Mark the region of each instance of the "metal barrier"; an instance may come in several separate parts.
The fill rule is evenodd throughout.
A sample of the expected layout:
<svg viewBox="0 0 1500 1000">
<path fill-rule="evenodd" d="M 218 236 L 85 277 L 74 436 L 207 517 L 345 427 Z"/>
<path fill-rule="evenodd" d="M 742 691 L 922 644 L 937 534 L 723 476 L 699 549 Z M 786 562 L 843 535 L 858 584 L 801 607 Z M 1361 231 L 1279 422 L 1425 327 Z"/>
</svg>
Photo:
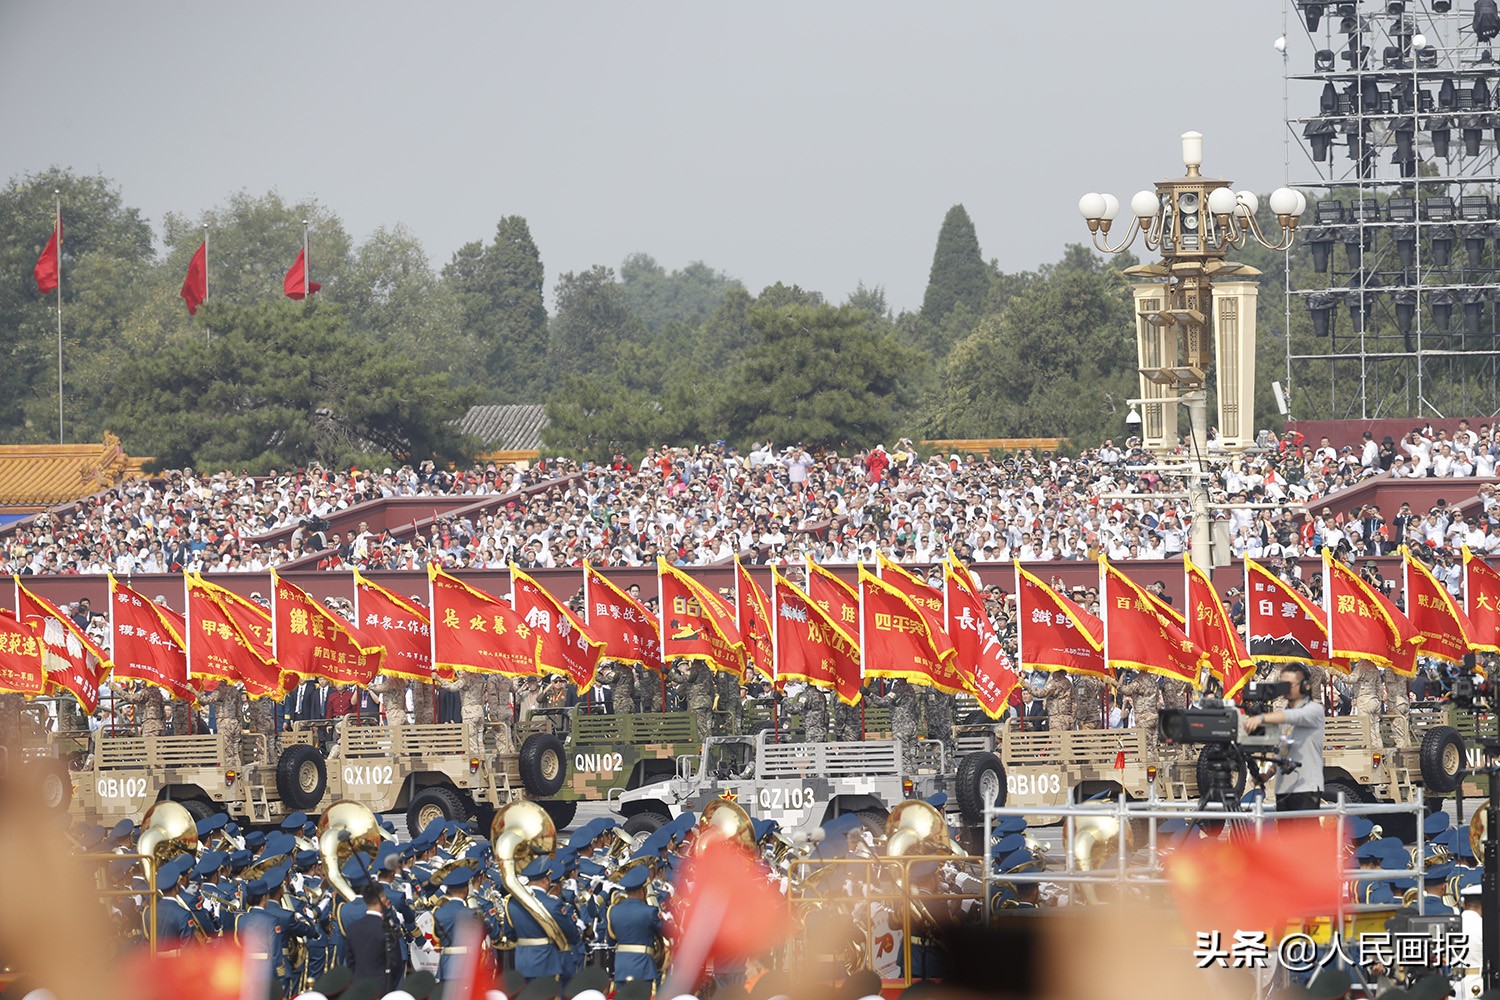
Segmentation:
<svg viewBox="0 0 1500 1000">
<path fill-rule="evenodd" d="M 96 892 L 101 901 L 117 898 L 144 896 L 145 900 L 143 935 L 147 942 L 150 955 L 154 958 L 158 954 L 157 925 L 158 894 L 152 885 L 139 892 L 130 888 L 117 889 L 110 887 L 109 865 L 117 861 L 126 860 L 137 863 L 146 859 L 146 855 L 125 853 L 90 853 L 77 856 L 81 862 L 96 866 L 95 879 Z"/>
</svg>

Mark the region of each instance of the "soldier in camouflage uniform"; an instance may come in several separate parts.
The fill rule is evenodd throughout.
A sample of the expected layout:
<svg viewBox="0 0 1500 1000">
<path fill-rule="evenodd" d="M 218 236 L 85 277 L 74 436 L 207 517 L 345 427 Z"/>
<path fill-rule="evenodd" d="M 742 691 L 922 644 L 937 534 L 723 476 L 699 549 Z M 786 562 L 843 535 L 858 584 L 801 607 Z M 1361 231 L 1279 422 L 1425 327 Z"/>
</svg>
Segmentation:
<svg viewBox="0 0 1500 1000">
<path fill-rule="evenodd" d="M 1073 682 L 1075 719 L 1080 730 L 1099 730 L 1102 726 L 1102 703 L 1104 687 L 1103 681 L 1097 677 L 1086 675 L 1079 675 Z"/>
<path fill-rule="evenodd" d="M 830 739 L 837 741 L 858 741 L 862 740 L 861 727 L 861 710 L 859 705 L 850 705 L 835 696 L 830 713 Z"/>
<path fill-rule="evenodd" d="M 402 727 L 407 723 L 406 694 L 410 683 L 405 679 L 388 673 L 367 688 L 370 692 L 380 697 L 384 712 L 386 724 L 391 727 Z"/>
<path fill-rule="evenodd" d="M 955 745 L 954 732 L 954 697 L 932 687 L 927 687 L 920 694 L 925 717 L 925 730 L 928 739 L 939 740 L 942 744 L 951 758 Z"/>
<path fill-rule="evenodd" d="M 740 735 L 744 729 L 744 693 L 740 680 L 728 672 L 720 672 L 715 678 L 715 685 L 717 694 L 716 707 L 718 714 L 727 715 L 724 735 Z"/>
<path fill-rule="evenodd" d="M 1048 676 L 1046 683 L 1040 686 L 1024 683 L 1026 690 L 1044 700 L 1049 731 L 1058 732 L 1071 731 L 1074 727 L 1074 695 L 1070 678 L 1063 671 L 1053 671 Z"/>
<path fill-rule="evenodd" d="M 213 690 L 200 696 L 201 703 L 214 707 L 217 731 L 224 739 L 226 763 L 243 765 L 242 736 L 245 708 L 245 694 L 238 684 L 222 681 Z"/>
<path fill-rule="evenodd" d="M 251 698 L 249 706 L 249 719 L 251 730 L 263 737 L 264 758 L 267 763 L 274 763 L 278 760 L 279 750 L 275 716 L 276 702 L 271 697 Z M 254 752 L 258 756 L 262 751 L 262 741 L 256 741 Z"/>
<path fill-rule="evenodd" d="M 906 679 L 898 679 L 893 682 L 885 695 L 872 697 L 873 704 L 890 708 L 892 732 L 893 737 L 901 742 L 902 746 L 904 767 L 908 773 L 914 771 L 917 752 L 919 704 L 917 690 Z"/>
<path fill-rule="evenodd" d="M 479 754 L 484 751 L 484 679 L 481 675 L 465 671 L 457 671 L 453 680 L 439 682 L 444 690 L 459 692 L 461 700 L 461 718 L 467 738 L 470 753 Z"/>
<path fill-rule="evenodd" d="M 822 691 L 810 685 L 804 685 L 802 690 L 784 701 L 782 708 L 783 713 L 787 715 L 800 714 L 805 739 L 809 742 L 826 742 L 828 738 L 828 713 L 827 702 Z"/>
<path fill-rule="evenodd" d="M 24 695 L 8 694 L 0 694 L 0 748 L 4 748 L 9 760 L 19 760 L 19 747 L 21 740 L 22 718 L 25 702 Z"/>
<path fill-rule="evenodd" d="M 1191 686 L 1184 681 L 1172 678 L 1165 678 L 1161 681 L 1162 699 L 1162 708 L 1178 710 L 1186 709 L 1191 699 Z"/>
<path fill-rule="evenodd" d="M 666 710 L 663 700 L 663 678 L 661 674 L 642 665 L 634 668 L 635 678 L 635 691 L 637 695 L 639 711 L 643 713 L 658 713 Z"/>
<path fill-rule="evenodd" d="M 1348 679 L 1351 709 L 1355 717 L 1364 717 L 1371 720 L 1372 734 L 1377 742 L 1382 740 L 1380 729 L 1382 679 L 1380 670 L 1373 662 L 1366 660 L 1357 660 L 1354 664 Z"/>
<path fill-rule="evenodd" d="M 178 736 L 189 735 L 192 731 L 192 704 L 184 699 L 172 698 L 168 703 L 167 708 L 170 715 L 172 734 Z"/>
<path fill-rule="evenodd" d="M 159 688 L 138 681 L 132 689 L 121 692 L 120 697 L 122 701 L 135 707 L 135 719 L 139 726 L 140 735 L 146 737 L 156 737 L 164 734 L 165 724 L 165 696 Z"/>
<path fill-rule="evenodd" d="M 696 661 L 689 663 L 680 663 L 678 667 L 679 677 L 684 689 L 683 693 L 687 709 L 696 715 L 700 736 L 706 736 L 712 733 L 712 712 L 715 699 L 716 687 L 712 672 L 707 663 L 702 661 Z"/>
<path fill-rule="evenodd" d="M 512 726 L 515 717 L 512 703 L 515 687 L 515 680 L 507 675 L 490 674 L 484 676 L 484 696 L 485 712 L 491 722 L 500 722 Z"/>
<path fill-rule="evenodd" d="M 1118 685 L 1119 693 L 1132 699 L 1136 725 L 1142 732 L 1143 752 L 1147 761 L 1151 763 L 1160 759 L 1158 714 L 1161 707 L 1161 690 L 1156 677 L 1145 671 L 1136 671 L 1133 676 Z"/>
<path fill-rule="evenodd" d="M 1385 683 L 1386 701 L 1391 718 L 1390 725 L 1392 746 L 1398 749 L 1410 748 L 1411 742 L 1409 715 L 1410 707 L 1408 681 L 1393 670 L 1381 670 Z"/>
<path fill-rule="evenodd" d="M 612 712 L 617 715 L 636 714 L 636 674 L 631 665 L 611 660 L 605 681 L 611 685 Z"/>
<path fill-rule="evenodd" d="M 431 725 L 435 723 L 436 702 L 434 684 L 424 681 L 413 681 L 411 684 L 414 725 Z"/>
</svg>

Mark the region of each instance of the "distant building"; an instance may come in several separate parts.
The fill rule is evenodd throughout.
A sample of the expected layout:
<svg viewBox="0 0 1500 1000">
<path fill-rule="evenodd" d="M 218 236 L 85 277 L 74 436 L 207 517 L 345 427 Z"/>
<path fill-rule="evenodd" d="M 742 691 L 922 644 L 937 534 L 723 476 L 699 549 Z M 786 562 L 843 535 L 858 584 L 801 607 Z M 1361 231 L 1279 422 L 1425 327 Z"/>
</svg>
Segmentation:
<svg viewBox="0 0 1500 1000">
<path fill-rule="evenodd" d="M 542 404 L 500 404 L 473 406 L 459 422 L 460 429 L 480 442 L 477 458 L 498 463 L 533 462 L 540 456 L 543 429 L 549 424 Z"/>
</svg>

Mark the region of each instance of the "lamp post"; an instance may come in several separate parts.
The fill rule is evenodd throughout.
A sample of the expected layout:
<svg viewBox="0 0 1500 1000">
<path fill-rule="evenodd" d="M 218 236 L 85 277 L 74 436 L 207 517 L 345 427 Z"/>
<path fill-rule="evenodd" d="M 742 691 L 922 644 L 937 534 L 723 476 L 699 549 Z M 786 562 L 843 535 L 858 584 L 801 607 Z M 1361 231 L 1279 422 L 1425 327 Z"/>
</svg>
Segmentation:
<svg viewBox="0 0 1500 1000">
<path fill-rule="evenodd" d="M 1227 253 L 1253 239 L 1269 250 L 1288 250 L 1307 201 L 1301 193 L 1284 187 L 1273 192 L 1268 201 L 1280 231 L 1268 235 L 1257 218 L 1258 200 L 1251 191 L 1234 192 L 1228 181 L 1201 176 L 1202 134 L 1188 131 L 1181 136 L 1185 174 L 1136 193 L 1130 200 L 1131 217 L 1121 241 L 1111 246 L 1108 235 L 1121 206 L 1111 194 L 1088 193 L 1077 204 L 1088 225 L 1095 249 L 1111 254 L 1125 251 L 1139 239 L 1162 260 L 1128 268 L 1124 273 L 1139 280 L 1134 289 L 1141 399 L 1129 401 L 1140 406 L 1142 446 L 1161 456 L 1177 447 L 1177 405 L 1186 405 L 1192 430 L 1188 493 L 1192 510 L 1191 555 L 1197 565 L 1211 567 L 1207 456 L 1207 398 L 1209 373 L 1215 371 L 1220 433 L 1225 450 L 1240 453 L 1254 441 L 1254 396 L 1256 268 L 1227 260 Z"/>
</svg>

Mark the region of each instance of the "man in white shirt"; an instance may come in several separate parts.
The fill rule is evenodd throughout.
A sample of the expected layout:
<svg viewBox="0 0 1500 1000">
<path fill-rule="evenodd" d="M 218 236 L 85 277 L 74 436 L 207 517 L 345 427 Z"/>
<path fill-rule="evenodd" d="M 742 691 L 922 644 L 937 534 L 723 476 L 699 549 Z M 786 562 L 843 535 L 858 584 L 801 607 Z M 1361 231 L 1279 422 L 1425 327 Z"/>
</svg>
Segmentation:
<svg viewBox="0 0 1500 1000">
<path fill-rule="evenodd" d="M 1368 430 L 1363 433 L 1363 442 L 1361 454 L 1361 467 L 1368 469 L 1376 467 L 1379 462 L 1379 447 L 1373 439 L 1372 433 Z"/>
</svg>

